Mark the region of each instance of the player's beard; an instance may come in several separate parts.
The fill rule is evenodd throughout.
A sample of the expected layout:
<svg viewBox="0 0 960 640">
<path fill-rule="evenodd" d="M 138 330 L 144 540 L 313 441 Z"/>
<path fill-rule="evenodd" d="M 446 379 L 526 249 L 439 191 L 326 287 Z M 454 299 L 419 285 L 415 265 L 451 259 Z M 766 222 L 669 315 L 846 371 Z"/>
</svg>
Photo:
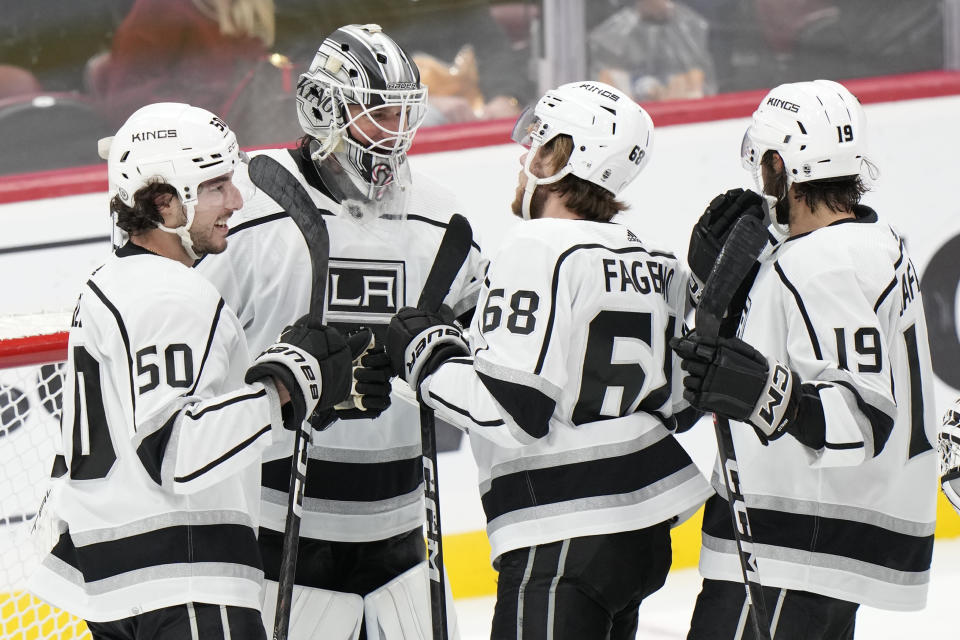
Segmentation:
<svg viewBox="0 0 960 640">
<path fill-rule="evenodd" d="M 543 185 L 539 185 L 535 189 L 531 198 L 530 205 L 530 219 L 537 219 L 541 217 L 544 209 L 548 194 L 548 189 Z M 526 185 L 526 181 L 522 181 L 517 188 L 515 198 L 511 206 L 512 213 L 518 217 L 523 217 L 522 206 Z"/>
<path fill-rule="evenodd" d="M 217 218 L 212 220 L 204 227 L 199 227 L 196 217 L 190 231 L 190 235 L 194 252 L 198 255 L 202 256 L 208 254 L 219 254 L 226 250 L 227 246 L 227 241 L 225 237 L 221 237 L 219 229 L 215 225 Z"/>
<path fill-rule="evenodd" d="M 790 208 L 786 173 L 784 168 L 777 171 L 773 164 L 772 155 L 768 153 L 761 159 L 761 175 L 763 186 L 763 192 L 767 195 L 777 198 L 777 202 L 775 206 L 775 214 L 776 222 L 783 225 L 788 225 L 790 220 Z"/>
</svg>

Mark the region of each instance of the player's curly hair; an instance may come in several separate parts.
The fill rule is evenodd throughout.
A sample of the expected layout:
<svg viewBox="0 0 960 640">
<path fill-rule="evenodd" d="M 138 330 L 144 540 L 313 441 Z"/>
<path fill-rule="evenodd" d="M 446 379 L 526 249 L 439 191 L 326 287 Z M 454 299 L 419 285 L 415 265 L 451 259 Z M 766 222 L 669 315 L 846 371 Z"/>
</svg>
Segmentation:
<svg viewBox="0 0 960 640">
<path fill-rule="evenodd" d="M 813 211 L 821 204 L 836 213 L 852 211 L 854 206 L 860 203 L 861 198 L 869 189 L 859 175 L 854 175 L 803 182 L 794 182 L 796 196 L 804 201 L 805 205 Z M 786 173 L 780 172 L 770 190 L 775 194 L 786 194 Z M 773 168 L 773 155 L 775 151 L 767 150 L 761 159 L 762 165 L 768 169 Z"/>
<path fill-rule="evenodd" d="M 125 204 L 117 195 L 110 200 L 110 210 L 116 217 L 116 223 L 119 228 L 131 235 L 137 235 L 155 228 L 164 222 L 157 203 L 158 199 L 163 196 L 178 196 L 177 190 L 169 184 L 157 179 L 136 191 L 133 197 L 134 203 L 132 207 Z"/>
<path fill-rule="evenodd" d="M 549 190 L 561 197 L 565 206 L 587 220 L 609 222 L 616 214 L 629 208 L 627 204 L 616 199 L 613 193 L 600 186 L 571 174 L 569 174 L 557 182 L 541 187 Z M 548 173 L 554 173 L 566 164 L 573 150 L 573 140 L 570 136 L 561 134 L 548 141 L 540 150 L 543 160 L 548 167 Z"/>
</svg>

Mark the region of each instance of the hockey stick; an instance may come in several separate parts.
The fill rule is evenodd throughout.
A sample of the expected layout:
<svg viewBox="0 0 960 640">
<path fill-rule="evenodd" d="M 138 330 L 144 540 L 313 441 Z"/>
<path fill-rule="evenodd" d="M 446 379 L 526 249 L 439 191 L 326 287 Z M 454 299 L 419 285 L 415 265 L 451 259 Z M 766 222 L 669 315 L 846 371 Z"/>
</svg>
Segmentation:
<svg viewBox="0 0 960 640">
<path fill-rule="evenodd" d="M 733 297 L 767 243 L 767 232 L 762 222 L 753 216 L 745 216 L 737 221 L 723 246 L 707 280 L 695 317 L 698 335 L 715 337 L 719 335 L 721 322 Z M 714 424 L 730 511 L 751 619 L 757 640 L 770 640 L 769 619 L 766 610 L 753 547 L 752 533 L 745 501 L 740 484 L 740 476 L 728 418 L 714 414 Z"/>
<path fill-rule="evenodd" d="M 325 222 L 303 186 L 294 176 L 277 161 L 266 155 L 257 155 L 249 161 L 249 175 L 254 184 L 277 202 L 297 224 L 307 245 L 312 267 L 311 295 L 308 312 L 318 317 L 323 317 L 329 257 L 329 237 Z M 303 496 L 307 467 L 307 445 L 309 437 L 301 423 L 295 431 L 294 450 L 291 466 L 288 502 L 278 580 L 278 593 L 273 636 L 274 640 L 286 640 L 288 635 L 303 505 Z"/>
<path fill-rule="evenodd" d="M 437 470 L 437 455 L 434 411 L 424 404 L 420 404 L 420 415 L 422 452 L 427 529 L 428 571 L 430 582 L 431 615 L 434 640 L 448 640 L 445 590 L 445 579 L 443 571 L 442 536 Z M 438 312 L 458 273 L 468 257 L 472 242 L 472 230 L 466 218 L 459 214 L 454 214 L 449 221 L 417 303 L 417 309 L 433 312 Z"/>
</svg>

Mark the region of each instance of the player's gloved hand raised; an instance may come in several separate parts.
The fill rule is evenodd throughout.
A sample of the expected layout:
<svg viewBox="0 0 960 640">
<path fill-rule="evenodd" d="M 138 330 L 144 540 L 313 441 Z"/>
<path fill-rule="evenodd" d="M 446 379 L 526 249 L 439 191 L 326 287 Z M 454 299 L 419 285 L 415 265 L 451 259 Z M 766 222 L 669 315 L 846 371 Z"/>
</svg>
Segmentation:
<svg viewBox="0 0 960 640">
<path fill-rule="evenodd" d="M 469 355 L 469 348 L 459 328 L 453 325 L 452 314 L 433 313 L 410 307 L 404 307 L 392 318 L 388 329 L 387 342 L 387 350 L 393 371 L 407 382 L 415 392 L 419 392 L 419 387 L 422 380 L 432 373 L 448 358 Z"/>
<path fill-rule="evenodd" d="M 751 215 L 763 220 L 765 215 L 763 208 L 763 198 L 755 192 L 738 188 L 729 190 L 713 199 L 694 227 L 692 232 L 688 249 L 688 264 L 693 276 L 691 283 L 691 293 L 695 301 L 699 301 L 699 296 L 724 243 L 737 220 L 742 216 Z"/>
<path fill-rule="evenodd" d="M 362 328 L 347 334 L 346 338 L 353 358 L 352 384 L 350 394 L 345 400 L 335 406 L 336 416 L 341 419 L 376 418 L 391 404 L 390 394 L 391 390 L 390 378 L 393 374 L 389 359 L 383 346 L 375 344 L 374 334 L 369 328 Z"/>
<path fill-rule="evenodd" d="M 681 368 L 689 374 L 683 379 L 684 390 L 683 396 L 695 408 L 751 424 L 764 444 L 781 436 L 792 427 L 798 416 L 800 381 L 796 374 L 779 362 L 769 360 L 750 345 L 739 338 L 703 337 L 694 332 L 682 338 L 670 339 L 670 345 L 682 360 Z"/>
<path fill-rule="evenodd" d="M 300 318 L 292 325 L 284 329 L 278 342 L 261 353 L 247 371 L 245 381 L 249 383 L 271 376 L 280 381 L 290 394 L 292 411 L 291 419 L 284 422 L 286 427 L 294 430 L 300 427 L 306 417 L 318 410 L 329 408 L 345 399 L 351 388 L 351 352 L 343 335 L 335 329 L 322 324 L 319 319 L 308 314 Z"/>
</svg>

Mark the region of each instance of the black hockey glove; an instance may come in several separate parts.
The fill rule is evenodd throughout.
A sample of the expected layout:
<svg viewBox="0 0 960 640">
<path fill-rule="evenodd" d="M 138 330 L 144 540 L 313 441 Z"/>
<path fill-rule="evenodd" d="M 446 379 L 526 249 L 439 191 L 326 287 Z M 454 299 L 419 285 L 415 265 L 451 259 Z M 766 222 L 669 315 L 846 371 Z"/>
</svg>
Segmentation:
<svg viewBox="0 0 960 640">
<path fill-rule="evenodd" d="M 792 427 L 798 416 L 800 382 L 797 375 L 779 362 L 769 362 L 765 356 L 739 338 L 701 337 L 695 331 L 685 337 L 671 339 L 670 345 L 682 360 L 681 368 L 689 374 L 683 379 L 684 390 L 683 396 L 695 408 L 751 424 L 764 444 L 781 436 Z"/>
<path fill-rule="evenodd" d="M 764 220 L 763 198 L 753 191 L 740 189 L 731 189 L 713 199 L 694 227 L 692 232 L 688 249 L 688 264 L 693 276 L 690 283 L 690 292 L 693 300 L 698 303 L 704 285 L 708 277 L 724 243 L 737 220 L 748 214 Z"/>
<path fill-rule="evenodd" d="M 469 355 L 469 348 L 460 330 L 452 324 L 452 318 L 410 307 L 404 307 L 392 318 L 388 329 L 387 342 L 387 350 L 393 371 L 408 383 L 415 393 L 419 393 L 419 386 L 423 379 L 433 372 L 446 360 L 453 357 Z"/>
<path fill-rule="evenodd" d="M 375 344 L 374 335 L 370 329 L 362 328 L 347 335 L 347 340 L 353 356 L 352 390 L 345 401 L 336 405 L 336 416 L 341 419 L 377 418 L 391 403 L 390 393 L 391 389 L 390 379 L 393 375 L 389 359 L 383 346 Z"/>
<path fill-rule="evenodd" d="M 245 382 L 250 383 L 268 376 L 276 377 L 286 388 L 290 395 L 292 412 L 289 420 L 285 420 L 284 426 L 292 430 L 298 429 L 306 417 L 318 410 L 329 408 L 346 398 L 351 388 L 351 353 L 346 341 L 339 331 L 322 324 L 315 316 L 305 315 L 283 330 L 277 343 L 269 347 L 255 359 L 254 364 L 246 371 Z"/>
</svg>

